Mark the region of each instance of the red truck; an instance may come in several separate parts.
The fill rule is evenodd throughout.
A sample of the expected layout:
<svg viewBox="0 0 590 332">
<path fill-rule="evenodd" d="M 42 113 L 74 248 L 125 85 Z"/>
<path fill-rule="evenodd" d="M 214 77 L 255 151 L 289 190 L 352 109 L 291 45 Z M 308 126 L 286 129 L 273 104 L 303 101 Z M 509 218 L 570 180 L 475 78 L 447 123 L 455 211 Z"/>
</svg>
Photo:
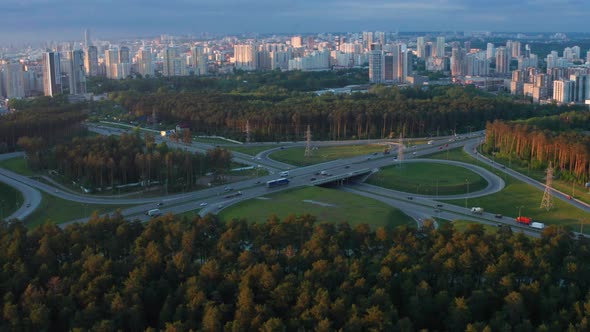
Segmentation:
<svg viewBox="0 0 590 332">
<path fill-rule="evenodd" d="M 532 223 L 532 218 L 521 216 L 520 216 L 516 218 L 516 222 L 524 224 L 529 225 Z"/>
</svg>

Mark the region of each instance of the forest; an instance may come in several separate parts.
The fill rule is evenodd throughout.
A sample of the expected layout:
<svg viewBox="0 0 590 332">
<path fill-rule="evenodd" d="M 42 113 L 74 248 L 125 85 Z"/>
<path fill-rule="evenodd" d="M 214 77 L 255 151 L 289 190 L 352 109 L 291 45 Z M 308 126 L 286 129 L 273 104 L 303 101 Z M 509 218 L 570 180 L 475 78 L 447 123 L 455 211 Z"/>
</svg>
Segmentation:
<svg viewBox="0 0 590 332">
<path fill-rule="evenodd" d="M 20 107 L 18 111 L 0 115 L 0 152 L 12 151 L 16 148 L 19 138 L 25 136 L 39 138 L 43 144 L 51 145 L 61 140 L 86 133 L 86 128 L 82 124 L 87 117 L 86 109 L 87 105 L 83 104 L 59 105 L 50 98 L 43 97 L 38 101 L 34 102 L 18 101 L 12 101 L 13 106 Z"/>
<path fill-rule="evenodd" d="M 18 142 L 20 147 L 26 152 L 29 167 L 33 169 L 54 169 L 59 173 L 87 188 L 96 189 L 141 182 L 142 186 L 147 187 L 151 185 L 167 185 L 167 189 L 171 191 L 190 190 L 198 187 L 196 182 L 199 177 L 211 172 L 218 177 L 223 176 L 229 170 L 231 161 L 231 154 L 228 150 L 220 148 L 209 150 L 205 153 L 194 153 L 180 149 L 169 148 L 166 143 L 156 144 L 154 136 L 148 133 L 141 137 L 137 131 L 131 134 L 124 134 L 119 137 L 115 136 L 77 137 L 71 141 L 52 147 L 47 146 L 37 138 L 21 137 Z"/>
<path fill-rule="evenodd" d="M 310 91 L 368 83 L 368 69 L 351 69 L 348 70 L 304 72 L 300 71 L 278 71 L 252 72 L 237 70 L 233 73 L 212 77 L 208 76 L 202 77 L 192 76 L 158 77 L 146 78 L 139 76 L 122 80 L 114 80 L 98 77 L 89 77 L 88 90 L 98 94 L 119 91 L 135 91 L 141 93 L 147 93 L 161 91 L 207 91 L 230 92 L 252 92 L 289 90 L 290 91 Z"/>
<path fill-rule="evenodd" d="M 501 119 L 509 120 L 524 119 L 534 116 L 556 114 L 571 111 L 572 107 L 551 105 L 525 105 L 516 103 L 510 99 L 486 94 L 473 87 L 439 86 L 428 88 L 405 88 L 376 86 L 368 93 L 338 94 L 326 94 L 319 96 L 314 94 L 294 92 L 242 93 L 225 93 L 217 91 L 206 91 L 140 93 L 133 91 L 112 92 L 109 96 L 137 119 L 149 120 L 155 115 L 159 123 L 188 123 L 192 131 L 198 134 L 209 134 L 220 135 L 245 141 L 247 127 L 249 127 L 251 139 L 255 141 L 302 140 L 309 124 L 315 140 L 369 139 L 373 138 L 422 137 L 485 129 L 486 122 Z"/>
<path fill-rule="evenodd" d="M 590 331 L 590 244 L 586 238 L 577 239 L 557 228 L 547 227 L 539 240 L 513 233 L 509 227 L 486 233 L 481 225 L 471 225 L 462 233 L 446 223 L 436 230 L 428 223 L 422 228 L 373 229 L 365 224 L 355 226 L 322 222 L 309 215 L 291 216 L 281 221 L 272 215 L 266 222 L 250 223 L 243 220 L 221 223 L 212 215 L 190 219 L 164 215 L 146 224 L 124 220 L 120 214 L 102 217 L 93 216 L 89 223 L 70 225 L 63 229 L 49 223 L 30 230 L 17 221 L 0 224 L 0 292 L 3 296 L 0 330 L 37 331 L 157 331 L 418 331 Z"/>
<path fill-rule="evenodd" d="M 522 121 L 507 122 L 498 120 L 487 124 L 486 129 L 486 141 L 483 147 L 485 153 L 496 153 L 501 157 L 509 157 L 514 156 L 515 160 L 521 160 L 534 169 L 546 168 L 551 163 L 561 177 L 569 181 L 575 181 L 579 183 L 584 183 L 590 180 L 590 137 L 587 132 L 590 127 L 590 112 L 571 112 L 553 116 L 533 118 Z"/>
</svg>

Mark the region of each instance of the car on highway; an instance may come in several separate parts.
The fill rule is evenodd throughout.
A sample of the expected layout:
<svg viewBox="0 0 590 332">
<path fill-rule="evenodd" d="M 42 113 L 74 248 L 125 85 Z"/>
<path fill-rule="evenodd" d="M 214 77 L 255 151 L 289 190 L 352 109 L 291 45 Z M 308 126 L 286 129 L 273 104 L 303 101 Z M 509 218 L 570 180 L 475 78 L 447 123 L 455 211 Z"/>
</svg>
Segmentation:
<svg viewBox="0 0 590 332">
<path fill-rule="evenodd" d="M 159 202 L 158 201 L 157 206 L 161 206 L 164 205 L 164 202 Z"/>
<path fill-rule="evenodd" d="M 262 181 L 258 180 L 254 183 L 256 184 L 260 184 L 261 182 Z"/>
<path fill-rule="evenodd" d="M 201 202 L 199 205 L 199 206 L 203 206 L 202 207 L 207 205 L 209 203 L 205 202 Z"/>
<path fill-rule="evenodd" d="M 219 204 L 217 207 L 217 209 L 219 209 L 223 208 L 223 204 Z"/>
<path fill-rule="evenodd" d="M 348 165 L 343 168 L 348 169 L 351 167 Z"/>
<path fill-rule="evenodd" d="M 310 181 L 315 181 L 316 179 L 317 178 L 314 177 L 310 178 Z"/>
<path fill-rule="evenodd" d="M 26 207 L 28 208 L 32 205 L 29 203 L 25 205 L 27 206 Z"/>
<path fill-rule="evenodd" d="M 440 207 L 439 208 L 443 207 L 443 204 L 437 204 L 436 207 Z"/>
<path fill-rule="evenodd" d="M 233 188 L 230 186 L 226 186 L 225 188 L 224 186 L 224 191 L 231 191 Z"/>
<path fill-rule="evenodd" d="M 413 200 L 413 197 L 412 196 L 408 196 L 407 199 L 409 200 Z"/>
<path fill-rule="evenodd" d="M 417 155 L 416 154 L 415 150 L 414 152 L 412 152 L 413 155 Z"/>
<path fill-rule="evenodd" d="M 500 219 L 504 217 L 503 216 L 502 214 L 497 214 L 493 217 Z"/>
</svg>

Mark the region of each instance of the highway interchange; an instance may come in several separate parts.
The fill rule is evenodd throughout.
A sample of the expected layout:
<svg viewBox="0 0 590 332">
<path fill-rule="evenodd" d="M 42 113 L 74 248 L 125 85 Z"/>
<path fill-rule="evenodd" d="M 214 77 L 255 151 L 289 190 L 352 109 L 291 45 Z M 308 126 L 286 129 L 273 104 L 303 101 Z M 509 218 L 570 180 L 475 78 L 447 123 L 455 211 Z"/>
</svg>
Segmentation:
<svg viewBox="0 0 590 332">
<path fill-rule="evenodd" d="M 449 220 L 470 220 L 491 225 L 506 224 L 529 235 L 539 236 L 539 231 L 515 223 L 513 217 L 496 218 L 494 213 L 487 212 L 481 215 L 472 214 L 468 208 L 440 203 L 446 199 L 458 199 L 488 195 L 500 191 L 504 186 L 504 181 L 493 173 L 479 166 L 453 161 L 424 159 L 419 157 L 441 151 L 442 147 L 449 149 L 462 146 L 466 152 L 485 163 L 520 180 L 543 190 L 544 185 L 515 171 L 502 167 L 475 152 L 475 147 L 481 143 L 483 132 L 476 132 L 470 137 L 460 140 L 447 137 L 435 138 L 433 144 L 414 145 L 411 149 L 405 148 L 403 161 L 396 159 L 397 153 L 364 155 L 298 168 L 271 159 L 269 155 L 277 149 L 305 145 L 305 142 L 266 143 L 270 148 L 254 157 L 246 154 L 232 151 L 233 158 L 237 162 L 257 167 L 263 167 L 269 170 L 270 175 L 238 182 L 230 184 L 233 193 L 239 191 L 243 194 L 229 198 L 224 186 L 214 187 L 198 191 L 153 198 L 127 198 L 119 196 L 100 196 L 86 195 L 61 189 L 13 172 L 0 168 L 0 181 L 4 182 L 20 191 L 25 200 L 22 206 L 8 218 L 26 219 L 39 205 L 41 201 L 40 191 L 64 199 L 87 204 L 122 204 L 135 206 L 121 210 L 122 215 L 132 219 L 147 220 L 151 218 L 145 214 L 149 209 L 159 208 L 162 213 L 181 213 L 200 209 L 199 214 L 217 213 L 221 210 L 242 201 L 296 187 L 302 187 L 317 184 L 311 178 L 327 178 L 317 174 L 324 170 L 334 178 L 342 178 L 356 171 L 375 171 L 388 165 L 421 161 L 453 164 L 467 168 L 483 177 L 489 185 L 482 190 L 464 195 L 441 196 L 437 197 L 409 194 L 362 183 L 348 184 L 337 187 L 342 190 L 375 199 L 397 208 L 414 218 L 420 224 L 423 220 L 433 217 Z M 157 144 L 164 141 L 170 146 L 195 151 L 204 152 L 215 145 L 195 142 L 188 144 L 173 142 L 161 137 L 156 136 Z M 289 169 L 289 185 L 270 189 L 265 186 L 266 181 L 278 178 L 277 172 Z M 94 125 L 89 125 L 90 130 L 103 135 L 119 135 L 129 130 Z M 561 199 L 585 211 L 590 212 L 590 206 L 577 200 L 569 200 L 566 194 L 553 190 L 554 197 Z M 400 144 L 391 140 L 372 140 L 370 141 L 356 141 L 352 144 Z M 313 142 L 313 146 L 351 145 L 351 142 Z M 0 160 L 17 157 L 23 154 L 0 154 Z M 61 224 L 63 226 L 76 222 L 86 222 L 88 217 Z"/>
</svg>

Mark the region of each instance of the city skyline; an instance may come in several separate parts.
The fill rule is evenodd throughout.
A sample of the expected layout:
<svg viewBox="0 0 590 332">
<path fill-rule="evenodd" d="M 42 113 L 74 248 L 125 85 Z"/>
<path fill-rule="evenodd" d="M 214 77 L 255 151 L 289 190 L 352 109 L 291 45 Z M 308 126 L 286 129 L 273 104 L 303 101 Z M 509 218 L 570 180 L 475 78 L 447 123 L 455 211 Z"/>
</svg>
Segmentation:
<svg viewBox="0 0 590 332">
<path fill-rule="evenodd" d="M 502 0 L 492 2 L 459 0 L 396 1 L 370 0 L 362 3 L 330 0 L 321 2 L 301 1 L 296 2 L 261 0 L 252 1 L 224 0 L 213 2 L 196 0 L 144 1 L 129 0 L 106 4 L 102 1 L 89 3 L 66 0 L 30 0 L 25 3 L 15 0 L 4 0 L 0 6 L 5 18 L 5 23 L 0 43 L 23 43 L 50 40 L 80 40 L 80 32 L 87 27 L 96 32 L 95 38 L 106 38 L 168 34 L 193 34 L 201 32 L 222 33 L 254 32 L 261 33 L 292 33 L 375 30 L 390 31 L 469 31 L 478 30 L 502 32 L 587 32 L 585 15 L 590 9 L 590 3 L 580 0 L 532 0 L 521 2 Z"/>
</svg>

